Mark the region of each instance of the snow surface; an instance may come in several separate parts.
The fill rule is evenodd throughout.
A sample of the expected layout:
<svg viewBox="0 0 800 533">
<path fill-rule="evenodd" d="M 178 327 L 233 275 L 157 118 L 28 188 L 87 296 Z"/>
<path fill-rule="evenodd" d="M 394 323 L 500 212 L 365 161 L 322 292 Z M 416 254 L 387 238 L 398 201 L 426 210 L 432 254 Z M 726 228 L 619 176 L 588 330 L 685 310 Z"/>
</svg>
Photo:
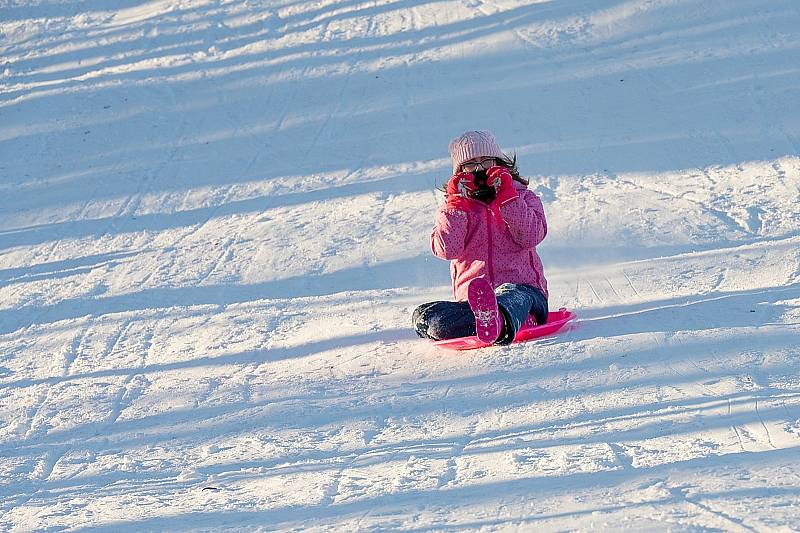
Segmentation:
<svg viewBox="0 0 800 533">
<path fill-rule="evenodd" d="M 0 0 L 0 531 L 364 530 L 440 531 L 583 530 L 798 531 L 800 518 L 800 5 L 796 0 L 236 0 Z M 540 250 L 551 286 L 551 306 L 576 309 L 582 320 L 567 334 L 523 345 L 459 353 L 441 351 L 414 337 L 409 315 L 420 302 L 450 297 L 448 264 L 429 256 L 428 232 L 449 166 L 446 143 L 463 130 L 493 129 L 505 149 L 516 151 L 522 170 L 544 202 L 551 230 Z"/>
</svg>

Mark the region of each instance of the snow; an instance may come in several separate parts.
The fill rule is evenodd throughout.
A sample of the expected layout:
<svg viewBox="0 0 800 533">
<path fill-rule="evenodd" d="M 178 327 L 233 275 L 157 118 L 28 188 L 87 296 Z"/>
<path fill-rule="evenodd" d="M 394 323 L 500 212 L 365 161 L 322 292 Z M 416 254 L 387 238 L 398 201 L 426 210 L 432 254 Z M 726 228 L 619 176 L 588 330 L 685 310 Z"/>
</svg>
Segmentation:
<svg viewBox="0 0 800 533">
<path fill-rule="evenodd" d="M 555 0 L 534 2 L 513 0 L 216 0 L 0 0 L 0 529 L 9 531 L 360 530 L 444 531 L 583 530 L 797 531 L 800 527 L 800 351 L 800 12 L 796 0 Z M 493 130 L 505 149 L 518 153 L 521 169 L 545 203 L 550 232 L 540 250 L 550 284 L 551 308 L 574 308 L 581 318 L 570 332 L 531 343 L 459 353 L 443 351 L 415 338 L 409 319 L 417 304 L 451 296 L 447 263 L 430 257 L 428 234 L 448 171 L 447 142 L 466 129 Z"/>
</svg>

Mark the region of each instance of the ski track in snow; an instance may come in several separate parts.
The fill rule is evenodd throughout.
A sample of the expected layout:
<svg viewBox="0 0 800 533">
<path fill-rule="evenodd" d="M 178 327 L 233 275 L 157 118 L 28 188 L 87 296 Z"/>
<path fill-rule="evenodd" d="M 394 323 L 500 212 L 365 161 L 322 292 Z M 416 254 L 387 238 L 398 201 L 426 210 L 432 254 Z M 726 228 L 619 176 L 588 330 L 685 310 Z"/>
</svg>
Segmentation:
<svg viewBox="0 0 800 533">
<path fill-rule="evenodd" d="M 599 1 L 439 0 L 185 2 L 181 0 L 42 2 L 0 1 L 0 518 L 1 531 L 376 530 L 670 530 L 781 531 L 797 528 L 800 430 L 800 137 L 796 79 L 800 70 L 800 15 L 794 1 L 603 0 Z M 551 306 L 578 310 L 579 322 L 561 335 L 511 347 L 456 353 L 440 351 L 414 337 L 409 317 L 419 303 L 451 297 L 447 263 L 429 256 L 428 233 L 451 166 L 445 150 L 450 137 L 474 128 L 491 129 L 518 160 L 545 205 L 550 233 L 540 249 L 550 284 Z"/>
</svg>

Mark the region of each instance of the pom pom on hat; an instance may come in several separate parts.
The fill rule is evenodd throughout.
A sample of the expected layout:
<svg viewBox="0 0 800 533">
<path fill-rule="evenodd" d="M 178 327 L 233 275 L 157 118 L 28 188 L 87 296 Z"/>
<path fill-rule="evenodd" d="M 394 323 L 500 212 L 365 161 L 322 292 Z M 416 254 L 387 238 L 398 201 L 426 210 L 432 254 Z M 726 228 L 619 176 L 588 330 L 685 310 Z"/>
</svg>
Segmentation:
<svg viewBox="0 0 800 533">
<path fill-rule="evenodd" d="M 493 134 L 487 131 L 468 131 L 460 136 L 452 140 L 449 145 L 449 150 L 453 163 L 453 173 L 455 174 L 462 163 L 471 159 L 479 157 L 490 157 L 501 158 L 505 157 L 502 151 L 498 145 Z"/>
</svg>

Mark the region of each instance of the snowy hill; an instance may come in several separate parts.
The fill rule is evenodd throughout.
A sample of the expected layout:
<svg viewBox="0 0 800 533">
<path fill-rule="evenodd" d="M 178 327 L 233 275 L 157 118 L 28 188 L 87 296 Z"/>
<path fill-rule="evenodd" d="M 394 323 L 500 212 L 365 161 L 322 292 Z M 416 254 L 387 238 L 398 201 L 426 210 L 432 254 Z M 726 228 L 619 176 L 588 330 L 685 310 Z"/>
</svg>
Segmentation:
<svg viewBox="0 0 800 533">
<path fill-rule="evenodd" d="M 12 531 L 355 530 L 447 531 L 658 530 L 788 531 L 800 528 L 800 11 L 797 0 L 435 0 L 190 0 L 0 0 L 0 529 Z M 445 352 L 417 339 L 410 326 L 411 311 L 422 302 L 451 297 L 448 263 L 430 257 L 428 237 L 441 186 L 450 174 L 447 141 L 467 129 L 492 129 L 544 201 L 550 231 L 540 250 L 550 284 L 551 308 L 572 307 L 581 317 L 573 331 L 533 343 L 461 353 Z"/>
</svg>

